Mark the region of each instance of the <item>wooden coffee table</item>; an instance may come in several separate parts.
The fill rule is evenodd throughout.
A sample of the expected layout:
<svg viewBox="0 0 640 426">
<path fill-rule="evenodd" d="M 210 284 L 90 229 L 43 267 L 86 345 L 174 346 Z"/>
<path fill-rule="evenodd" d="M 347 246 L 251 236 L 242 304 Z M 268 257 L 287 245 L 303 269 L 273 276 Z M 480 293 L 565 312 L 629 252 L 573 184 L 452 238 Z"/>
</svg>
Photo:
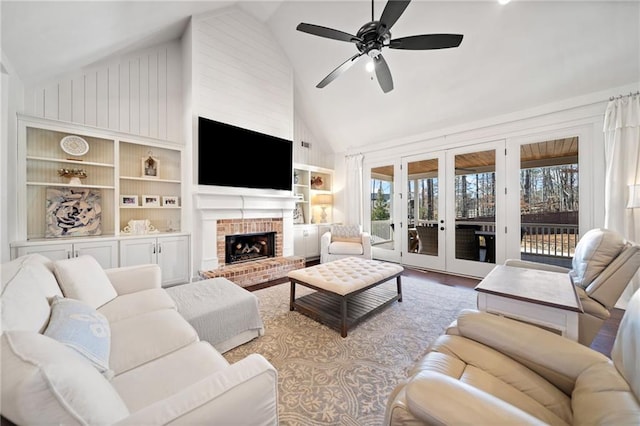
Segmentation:
<svg viewBox="0 0 640 426">
<path fill-rule="evenodd" d="M 542 327 L 573 340 L 578 341 L 578 323 L 579 313 L 583 313 L 583 308 L 568 274 L 532 269 L 501 265 L 497 265 L 475 288 L 478 293 L 477 303 L 480 310 L 516 319 Z"/>
<path fill-rule="evenodd" d="M 295 270 L 287 273 L 291 283 L 290 300 L 290 311 L 296 310 L 330 327 L 340 331 L 342 337 L 346 337 L 349 328 L 384 308 L 395 301 L 402 302 L 401 277 L 404 268 L 397 264 L 353 257 L 348 257 L 302 269 Z M 316 290 L 312 293 L 298 298 L 295 297 L 296 284 Z M 397 282 L 397 292 L 377 286 L 394 278 Z"/>
</svg>

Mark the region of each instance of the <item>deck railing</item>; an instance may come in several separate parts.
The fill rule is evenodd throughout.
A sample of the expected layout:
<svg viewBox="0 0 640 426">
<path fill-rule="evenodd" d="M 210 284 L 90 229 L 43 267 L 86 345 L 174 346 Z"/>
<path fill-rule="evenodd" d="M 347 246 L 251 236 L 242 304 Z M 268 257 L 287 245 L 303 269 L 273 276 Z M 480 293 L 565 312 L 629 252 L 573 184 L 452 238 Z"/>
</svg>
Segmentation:
<svg viewBox="0 0 640 426">
<path fill-rule="evenodd" d="M 573 257 L 577 243 L 579 240 L 579 225 L 571 224 L 535 223 L 521 223 L 521 253 L 529 255 L 549 256 L 559 258 L 569 259 Z M 393 240 L 390 220 L 371 221 L 371 233 L 374 244 L 388 242 Z M 463 221 L 464 224 L 479 226 L 482 231 L 495 232 L 495 222 L 469 221 Z M 426 224 L 426 221 L 419 221 L 421 225 Z"/>
</svg>

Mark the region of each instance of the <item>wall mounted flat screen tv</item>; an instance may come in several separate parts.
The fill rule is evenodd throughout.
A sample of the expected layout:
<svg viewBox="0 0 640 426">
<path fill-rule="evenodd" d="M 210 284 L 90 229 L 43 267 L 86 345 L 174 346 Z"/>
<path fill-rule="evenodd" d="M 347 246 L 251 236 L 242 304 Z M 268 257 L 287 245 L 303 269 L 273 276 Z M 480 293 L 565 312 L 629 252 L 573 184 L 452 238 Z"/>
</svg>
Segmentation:
<svg viewBox="0 0 640 426">
<path fill-rule="evenodd" d="M 205 118 L 199 116 L 198 125 L 198 184 L 232 187 L 284 190 L 292 190 L 293 156 L 293 145 L 292 141 L 276 137 Z"/>
</svg>

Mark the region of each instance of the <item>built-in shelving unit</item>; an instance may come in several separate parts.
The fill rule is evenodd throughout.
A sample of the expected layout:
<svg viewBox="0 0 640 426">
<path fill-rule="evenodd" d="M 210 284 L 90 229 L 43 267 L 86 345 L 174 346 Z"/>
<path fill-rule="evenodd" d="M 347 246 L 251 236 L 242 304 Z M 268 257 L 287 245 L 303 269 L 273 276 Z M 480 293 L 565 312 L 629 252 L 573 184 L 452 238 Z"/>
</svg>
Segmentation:
<svg viewBox="0 0 640 426">
<path fill-rule="evenodd" d="M 190 277 L 189 235 L 181 231 L 183 186 L 181 168 L 184 147 L 175 143 L 125 134 L 53 120 L 24 116 L 18 116 L 18 213 L 17 240 L 11 243 L 13 257 L 29 253 L 40 253 L 53 259 L 73 257 L 86 253 L 94 255 L 105 268 L 137 263 L 135 259 L 122 258 L 122 246 L 147 235 L 131 235 L 122 231 L 131 220 L 149 220 L 153 228 L 153 249 L 168 247 L 174 240 L 180 242 L 180 256 L 166 256 L 156 259 L 166 271 L 179 270 L 180 274 L 169 279 L 168 283 L 174 284 Z M 101 230 L 100 234 L 69 237 L 51 236 L 47 231 L 47 193 L 49 188 L 78 188 L 98 190 Z M 61 140 L 68 136 L 78 136 L 88 144 L 88 151 L 80 156 L 71 155 L 61 147 Z M 69 177 L 59 176 L 59 169 L 82 169 L 87 175 L 72 183 Z M 154 157 L 153 169 L 145 169 L 145 160 L 150 156 Z"/>
</svg>

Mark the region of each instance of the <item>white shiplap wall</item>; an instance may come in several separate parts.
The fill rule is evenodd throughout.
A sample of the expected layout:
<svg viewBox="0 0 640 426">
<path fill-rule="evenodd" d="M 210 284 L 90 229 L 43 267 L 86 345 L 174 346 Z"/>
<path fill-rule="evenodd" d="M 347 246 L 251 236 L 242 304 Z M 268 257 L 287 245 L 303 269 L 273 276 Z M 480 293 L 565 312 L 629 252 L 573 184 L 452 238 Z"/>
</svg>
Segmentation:
<svg viewBox="0 0 640 426">
<path fill-rule="evenodd" d="M 193 40 L 194 114 L 230 124 L 287 139 L 293 139 L 293 70 L 286 56 L 272 35 L 264 24 L 237 8 L 231 8 L 193 18 Z"/>
<path fill-rule="evenodd" d="M 59 120 L 176 142 L 182 142 L 183 128 L 181 45 L 176 41 L 120 57 L 56 79 L 47 83 L 27 88 L 25 95 L 25 113 L 29 115 Z"/>
</svg>

